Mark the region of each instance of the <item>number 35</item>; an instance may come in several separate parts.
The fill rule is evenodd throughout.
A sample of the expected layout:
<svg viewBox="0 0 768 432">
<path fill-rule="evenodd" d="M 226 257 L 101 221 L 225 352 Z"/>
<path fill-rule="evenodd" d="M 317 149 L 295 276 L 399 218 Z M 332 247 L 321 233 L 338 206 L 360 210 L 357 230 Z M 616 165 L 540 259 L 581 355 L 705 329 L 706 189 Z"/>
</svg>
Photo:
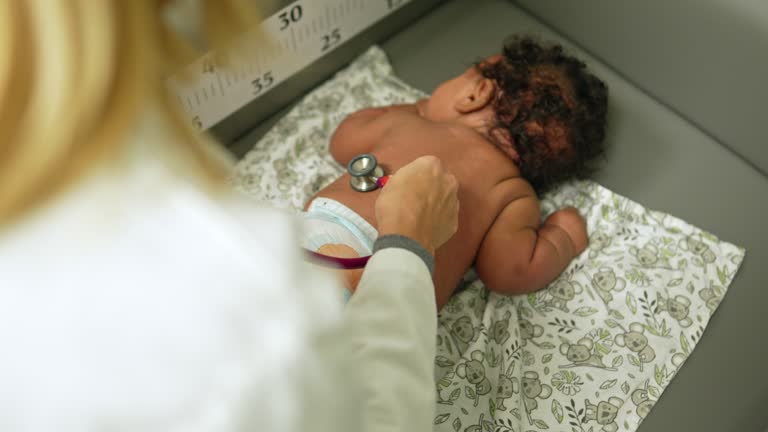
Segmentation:
<svg viewBox="0 0 768 432">
<path fill-rule="evenodd" d="M 254 79 L 251 83 L 253 87 L 254 95 L 257 95 L 269 87 L 274 83 L 274 79 L 271 71 L 265 73 L 261 76 Z"/>
</svg>

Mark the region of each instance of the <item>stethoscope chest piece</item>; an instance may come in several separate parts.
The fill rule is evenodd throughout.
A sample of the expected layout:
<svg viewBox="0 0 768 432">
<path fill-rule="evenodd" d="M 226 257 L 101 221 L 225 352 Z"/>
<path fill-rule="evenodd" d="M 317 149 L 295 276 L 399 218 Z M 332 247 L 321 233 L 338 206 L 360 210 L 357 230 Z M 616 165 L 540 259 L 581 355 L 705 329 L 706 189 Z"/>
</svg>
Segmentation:
<svg viewBox="0 0 768 432">
<path fill-rule="evenodd" d="M 384 177 L 384 171 L 378 164 L 374 155 L 370 154 L 362 154 L 355 157 L 348 163 L 347 170 L 351 176 L 350 180 L 350 184 L 353 189 L 360 192 L 367 192 L 375 190 L 379 187 L 378 179 Z"/>
</svg>

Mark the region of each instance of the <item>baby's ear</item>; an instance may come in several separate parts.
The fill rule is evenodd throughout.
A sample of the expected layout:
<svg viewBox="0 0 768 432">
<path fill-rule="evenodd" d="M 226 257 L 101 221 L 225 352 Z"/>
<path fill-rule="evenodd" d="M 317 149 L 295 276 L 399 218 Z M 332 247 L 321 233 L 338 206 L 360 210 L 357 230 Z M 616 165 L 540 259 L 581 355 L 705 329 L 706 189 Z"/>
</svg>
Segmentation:
<svg viewBox="0 0 768 432">
<path fill-rule="evenodd" d="M 491 79 L 485 78 L 480 78 L 471 85 L 467 87 L 456 103 L 455 108 L 460 114 L 469 114 L 483 109 L 491 105 L 494 99 L 496 92 L 496 88 L 495 84 Z"/>
</svg>

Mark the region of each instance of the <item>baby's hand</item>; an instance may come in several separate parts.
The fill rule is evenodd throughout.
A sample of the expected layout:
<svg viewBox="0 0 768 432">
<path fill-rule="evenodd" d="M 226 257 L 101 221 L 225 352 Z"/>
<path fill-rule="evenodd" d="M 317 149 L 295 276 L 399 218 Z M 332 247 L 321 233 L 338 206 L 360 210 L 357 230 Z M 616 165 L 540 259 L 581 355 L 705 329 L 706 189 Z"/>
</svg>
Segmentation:
<svg viewBox="0 0 768 432">
<path fill-rule="evenodd" d="M 581 254 L 586 248 L 588 244 L 588 237 L 585 221 L 576 208 L 569 207 L 557 211 L 550 215 L 544 222 L 547 225 L 557 226 L 567 233 L 573 245 L 574 249 L 575 255 Z"/>
</svg>

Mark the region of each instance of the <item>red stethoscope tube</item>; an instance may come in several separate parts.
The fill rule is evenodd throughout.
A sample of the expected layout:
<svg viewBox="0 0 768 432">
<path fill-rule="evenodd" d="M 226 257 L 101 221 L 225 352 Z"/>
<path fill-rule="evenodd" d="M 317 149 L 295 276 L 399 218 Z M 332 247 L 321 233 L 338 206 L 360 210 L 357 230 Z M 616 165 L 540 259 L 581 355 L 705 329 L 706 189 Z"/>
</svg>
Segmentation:
<svg viewBox="0 0 768 432">
<path fill-rule="evenodd" d="M 382 188 L 386 185 L 390 178 L 390 175 L 386 175 L 376 179 L 376 184 L 378 188 Z"/>
<path fill-rule="evenodd" d="M 331 267 L 346 270 L 359 269 L 364 268 L 371 257 L 370 255 L 362 257 L 346 258 L 336 257 L 322 254 L 311 250 L 305 249 L 305 252 L 310 260 L 316 263 L 327 267 Z"/>
</svg>

